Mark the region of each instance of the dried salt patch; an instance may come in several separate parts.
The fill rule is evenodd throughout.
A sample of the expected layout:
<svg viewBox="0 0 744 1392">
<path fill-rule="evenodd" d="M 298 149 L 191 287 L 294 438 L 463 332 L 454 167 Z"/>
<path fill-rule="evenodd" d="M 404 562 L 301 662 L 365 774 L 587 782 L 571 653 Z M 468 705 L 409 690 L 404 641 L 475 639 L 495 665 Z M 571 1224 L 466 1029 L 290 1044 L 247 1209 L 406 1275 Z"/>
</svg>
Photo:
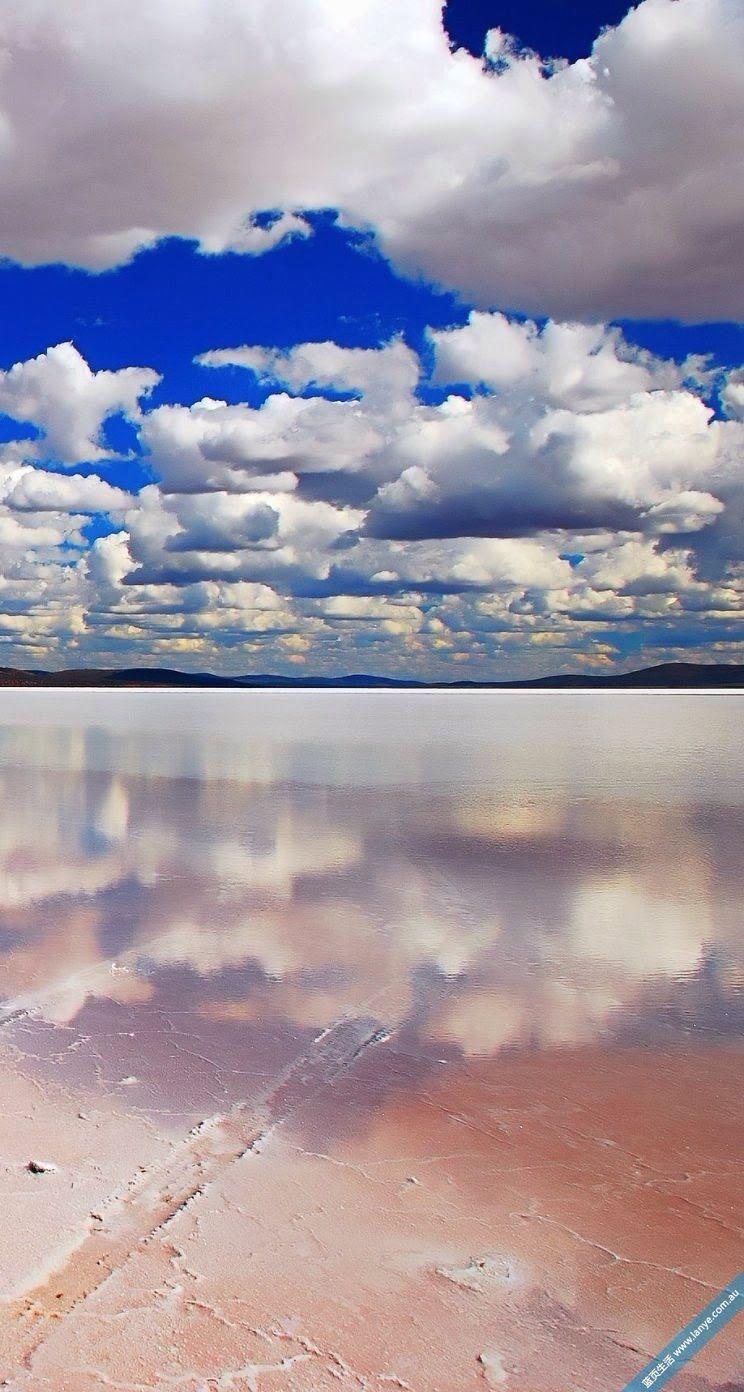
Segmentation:
<svg viewBox="0 0 744 1392">
<path fill-rule="evenodd" d="M 515 1264 L 504 1256 L 487 1256 L 471 1258 L 467 1264 L 461 1267 L 436 1267 L 437 1274 L 459 1286 L 483 1294 L 495 1286 L 509 1289 L 518 1283 L 519 1276 Z"/>
<path fill-rule="evenodd" d="M 120 1080 L 120 1086 L 131 1086 L 137 1084 L 139 1080 L 135 1075 L 130 1075 Z"/>
<path fill-rule="evenodd" d="M 30 1173 L 39 1175 L 50 1172 L 57 1172 L 58 1166 L 52 1162 L 32 1159 L 28 1161 L 26 1168 Z"/>
<path fill-rule="evenodd" d="M 500 1354 L 496 1350 L 490 1349 L 482 1352 L 479 1356 L 478 1361 L 481 1365 L 486 1385 L 490 1388 L 497 1388 L 504 1387 L 507 1381 L 507 1373 Z"/>
</svg>

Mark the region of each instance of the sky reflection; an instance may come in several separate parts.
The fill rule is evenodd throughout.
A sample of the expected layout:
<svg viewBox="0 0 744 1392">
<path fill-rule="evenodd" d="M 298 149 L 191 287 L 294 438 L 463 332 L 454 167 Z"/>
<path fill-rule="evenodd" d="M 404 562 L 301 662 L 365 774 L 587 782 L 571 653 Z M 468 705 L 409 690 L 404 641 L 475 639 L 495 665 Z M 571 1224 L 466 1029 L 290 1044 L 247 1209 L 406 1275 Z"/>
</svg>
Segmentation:
<svg viewBox="0 0 744 1392">
<path fill-rule="evenodd" d="M 420 1057 L 495 1056 L 504 1051 L 726 1038 L 741 1031 L 743 967 L 737 904 L 741 902 L 744 810 L 703 782 L 697 798 L 680 795 L 705 751 L 736 764 L 729 705 L 711 697 L 686 763 L 677 733 L 671 734 L 667 786 L 651 771 L 643 785 L 634 744 L 628 743 L 626 779 L 614 776 L 621 743 L 613 731 L 604 789 L 602 758 L 595 758 L 589 796 L 585 772 L 573 779 L 559 757 L 546 769 L 539 747 L 516 742 L 507 776 L 498 777 L 500 736 L 469 730 L 470 761 L 456 780 L 447 774 L 452 752 L 420 739 L 418 776 L 410 757 L 396 786 L 394 740 L 374 782 L 355 787 L 351 775 L 307 782 L 223 775 L 226 730 L 188 731 L 193 763 L 224 776 L 142 776 L 157 730 L 131 728 L 122 743 L 98 727 L 5 729 L 0 739 L 0 992 L 17 1046 L 47 1064 L 129 1088 L 139 1104 L 198 1111 L 207 1101 L 243 1096 L 250 1083 L 345 1014 L 369 1013 L 383 1028 L 400 1030 Z M 297 739 L 289 724 L 272 746 L 279 773 L 296 766 Z"/>
</svg>

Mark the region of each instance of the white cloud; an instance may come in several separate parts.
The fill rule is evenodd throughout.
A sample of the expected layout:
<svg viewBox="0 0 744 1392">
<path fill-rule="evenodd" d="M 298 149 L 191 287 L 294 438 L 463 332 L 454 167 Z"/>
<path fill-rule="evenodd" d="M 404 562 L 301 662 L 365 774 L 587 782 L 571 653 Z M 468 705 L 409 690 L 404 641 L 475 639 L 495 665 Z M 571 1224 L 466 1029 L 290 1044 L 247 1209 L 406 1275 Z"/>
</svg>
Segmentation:
<svg viewBox="0 0 744 1392">
<path fill-rule="evenodd" d="M 142 442 L 151 455 L 154 467 L 166 490 L 184 492 L 227 488 L 232 492 L 293 491 L 297 472 L 355 471 L 383 442 L 372 417 L 352 401 L 329 401 L 321 397 L 306 399 L 292 397 L 282 392 L 271 395 L 259 409 L 206 398 L 189 406 L 163 406 L 147 414 L 143 423 Z"/>
<path fill-rule="evenodd" d="M 666 362 L 625 342 L 620 331 L 603 326 L 548 322 L 541 333 L 532 321 L 519 322 L 498 313 L 488 314 L 472 311 L 465 327 L 430 333 L 436 359 L 435 381 L 484 385 L 496 393 L 518 387 L 545 398 L 554 405 L 581 411 L 601 410 L 627 400 L 633 393 L 681 385 L 682 373 L 674 363 Z"/>
<path fill-rule="evenodd" d="M 729 373 L 724 387 L 721 393 L 722 402 L 728 414 L 737 419 L 744 420 L 744 368 L 740 368 Z"/>
<path fill-rule="evenodd" d="M 128 367 L 115 371 L 93 371 L 72 343 L 67 342 L 48 348 L 45 353 L 0 372 L 0 410 L 17 421 L 35 424 L 43 431 L 43 439 L 16 441 L 5 447 L 5 456 L 22 452 L 23 458 L 52 458 L 63 465 L 110 458 L 114 452 L 106 449 L 101 440 L 101 430 L 106 418 L 120 413 L 132 420 L 139 419 L 139 402 L 160 380 L 158 373 L 148 368 Z"/>
<path fill-rule="evenodd" d="M 190 407 L 164 407 L 147 415 L 142 434 L 165 490 L 280 491 L 271 483 L 271 469 L 304 497 L 347 502 L 368 510 L 364 531 L 371 536 L 403 540 L 465 535 L 504 536 L 610 527 L 659 533 L 692 532 L 711 524 L 723 508 L 716 489 L 722 482 L 722 463 L 736 427 L 712 421 L 712 412 L 686 378 L 686 368 L 630 345 L 617 328 L 548 322 L 543 328 L 498 314 L 472 313 L 465 327 L 431 333 L 435 384 L 464 383 L 478 389 L 470 398 L 454 391 L 439 405 L 424 405 L 413 393 L 422 368 L 410 350 L 398 341 L 378 350 L 347 349 L 331 342 L 299 344 L 288 352 L 255 346 L 206 352 L 199 361 L 211 367 L 246 367 L 275 388 L 259 408 L 205 400 Z M 347 390 L 357 392 L 360 401 L 289 397 L 283 389 Z"/>
<path fill-rule="evenodd" d="M 696 530 L 722 509 L 714 491 L 724 441 L 710 409 L 692 390 L 681 387 L 676 366 L 632 351 L 617 331 L 549 323 L 540 335 L 534 325 L 512 325 L 500 315 L 480 315 L 465 328 L 433 335 L 437 379 L 484 383 L 491 391 L 468 400 L 452 395 L 439 407 L 416 407 L 400 425 L 384 456 L 387 467 L 396 464 L 394 480 L 382 482 L 372 506 L 367 528 L 375 535 L 401 539 L 465 534 L 501 536 L 603 527 L 648 530 Z"/>
<path fill-rule="evenodd" d="M 68 512 L 87 513 L 120 512 L 133 504 L 132 495 L 95 475 L 64 475 L 25 465 L 17 467 L 0 464 L 0 497 L 9 508 L 24 512 Z"/>
<path fill-rule="evenodd" d="M 452 52 L 441 24 L 441 0 L 285 0 L 280 6 L 264 0 L 151 0 L 140 23 L 130 0 L 62 8 L 53 0 L 7 0 L 0 19 L 3 66 L 0 102 L 0 253 L 30 264 L 59 259 L 94 268 L 114 265 L 164 235 L 196 238 L 204 250 L 264 251 L 287 236 L 307 234 L 301 210 L 336 207 L 348 223 L 371 230 L 397 265 L 458 289 L 482 306 L 504 305 L 563 317 L 607 315 L 729 317 L 742 309 L 742 190 L 739 135 L 744 107 L 744 19 L 738 0 L 645 0 L 616 28 L 603 32 L 588 59 L 549 68 L 491 34 L 490 69 L 463 51 Z M 272 221 L 254 215 L 273 208 L 281 215 Z"/>
<path fill-rule="evenodd" d="M 35 552 L 39 552 L 43 561 L 49 560 L 56 549 L 64 545 L 83 546 L 79 530 L 85 519 L 81 516 L 58 513 L 35 512 L 30 514 L 15 514 L 9 509 L 0 507 L 0 552 L 7 550 L 30 556 Z"/>
<path fill-rule="evenodd" d="M 212 251 L 217 254 L 225 250 L 256 255 L 262 254 L 295 237 L 306 238 L 311 235 L 312 230 L 308 222 L 295 214 L 284 212 L 266 226 L 251 219 L 236 232 L 235 236 L 226 244 L 222 236 L 218 235 L 211 246 L 208 236 L 201 239 L 202 249 L 207 252 Z"/>
<path fill-rule="evenodd" d="M 127 516 L 131 554 L 141 567 L 141 578 L 146 581 L 190 579 L 262 580 L 264 576 L 289 575 L 327 575 L 329 567 L 329 550 L 345 533 L 357 531 L 363 520 L 362 512 L 318 501 L 308 502 L 287 493 L 263 493 L 233 494 L 222 492 L 183 494 L 165 494 L 153 484 L 142 490 L 137 505 Z"/>
<path fill-rule="evenodd" d="M 299 344 L 287 351 L 247 345 L 233 349 L 208 351 L 197 358 L 197 362 L 208 367 L 234 366 L 248 368 L 263 380 L 286 385 L 294 392 L 300 392 L 309 387 L 328 388 L 341 392 L 356 393 L 364 397 L 367 404 L 380 406 L 390 413 L 394 404 L 408 405 L 419 379 L 421 369 L 417 356 L 400 340 L 394 340 L 380 349 L 347 348 L 331 341 Z"/>
</svg>

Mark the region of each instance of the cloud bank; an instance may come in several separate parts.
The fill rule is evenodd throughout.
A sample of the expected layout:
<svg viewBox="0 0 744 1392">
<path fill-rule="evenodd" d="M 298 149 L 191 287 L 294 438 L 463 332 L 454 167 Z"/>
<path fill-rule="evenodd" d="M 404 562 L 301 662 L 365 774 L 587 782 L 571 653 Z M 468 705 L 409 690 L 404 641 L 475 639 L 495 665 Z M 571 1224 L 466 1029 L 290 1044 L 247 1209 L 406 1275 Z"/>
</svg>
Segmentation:
<svg viewBox="0 0 744 1392">
<path fill-rule="evenodd" d="M 234 671 L 384 672 L 438 678 L 528 675 L 554 670 L 612 667 L 691 653 L 711 658 L 736 656 L 743 576 L 738 535 L 744 497 L 740 466 L 744 423 L 736 417 L 741 372 L 718 377 L 697 358 L 680 365 L 635 347 L 614 327 L 550 321 L 544 324 L 474 310 L 464 326 L 431 332 L 421 358 L 398 337 L 376 349 L 348 348 L 336 342 L 300 343 L 289 351 L 251 344 L 207 348 L 198 361 L 216 392 L 188 405 L 149 402 L 158 375 L 144 366 L 94 374 L 72 344 L 61 345 L 0 375 L 0 404 L 37 433 L 5 444 L 0 468 L 0 643 L 11 660 L 29 665 L 153 661 Z M 132 422 L 152 480 L 133 493 L 107 482 L 102 426 L 116 412 Z M 216 394 L 227 370 L 248 385 L 261 404 L 227 403 Z"/>
<path fill-rule="evenodd" d="M 58 260 L 97 270 L 115 265 L 166 235 L 195 239 L 205 253 L 267 251 L 286 237 L 310 235 L 305 212 L 332 207 L 348 225 L 367 230 L 396 267 L 450 287 L 481 308 L 505 307 L 562 318 L 675 316 L 693 319 L 734 318 L 744 307 L 744 186 L 740 136 L 744 114 L 744 14 L 737 0 L 645 0 L 618 26 L 599 35 L 590 58 L 569 64 L 518 51 L 498 29 L 489 33 L 483 62 L 449 46 L 437 0 L 288 0 L 278 6 L 266 0 L 151 0 L 143 23 L 134 22 L 131 0 L 59 6 L 54 0 L 7 0 L 0 17 L 0 255 L 31 265 Z"/>
</svg>

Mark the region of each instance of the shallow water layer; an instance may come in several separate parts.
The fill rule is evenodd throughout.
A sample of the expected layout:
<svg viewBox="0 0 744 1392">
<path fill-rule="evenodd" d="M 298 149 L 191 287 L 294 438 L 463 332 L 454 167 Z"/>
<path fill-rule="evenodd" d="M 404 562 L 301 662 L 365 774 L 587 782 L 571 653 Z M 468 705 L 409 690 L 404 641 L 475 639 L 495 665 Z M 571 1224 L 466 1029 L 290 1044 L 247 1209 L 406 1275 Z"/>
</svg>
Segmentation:
<svg viewBox="0 0 744 1392">
<path fill-rule="evenodd" d="M 12 1388 L 271 1387 L 412 1387 L 428 1392 L 495 1386 L 533 1392 L 619 1388 L 741 1265 L 741 1040 L 744 1027 L 742 696 L 649 693 L 22 693 L 4 694 L 0 718 L 0 1063 L 6 1107 L 1 1150 L 8 1222 L 0 1243 L 0 1373 Z M 741 1347 L 732 1325 L 677 1379 L 680 1389 L 732 1388 Z"/>
</svg>

